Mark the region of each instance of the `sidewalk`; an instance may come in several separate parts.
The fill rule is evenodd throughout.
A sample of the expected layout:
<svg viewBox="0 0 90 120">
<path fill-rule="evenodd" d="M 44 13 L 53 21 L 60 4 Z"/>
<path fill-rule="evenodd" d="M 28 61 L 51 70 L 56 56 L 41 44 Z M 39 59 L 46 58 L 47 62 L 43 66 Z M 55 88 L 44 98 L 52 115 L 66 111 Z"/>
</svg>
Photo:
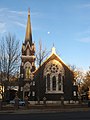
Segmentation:
<svg viewBox="0 0 90 120">
<path fill-rule="evenodd" d="M 38 113 L 49 113 L 64 112 L 70 112 L 85 111 L 90 111 L 90 108 L 86 105 L 78 105 L 72 104 L 74 105 L 70 104 L 67 104 L 69 105 L 60 106 L 62 105 L 46 105 L 48 106 L 42 105 L 33 105 L 28 107 L 30 108 L 26 109 L 24 108 L 26 107 L 21 107 L 17 110 L 16 111 L 14 107 L 11 108 L 9 106 L 8 109 L 4 108 L 4 109 L 0 111 L 0 114 L 23 114 Z"/>
<path fill-rule="evenodd" d="M 72 112 L 85 111 L 90 111 L 90 108 L 82 108 L 84 109 L 76 108 L 78 109 L 74 108 L 76 109 L 62 109 L 58 110 L 56 109 L 52 110 L 54 109 L 48 109 L 50 110 L 46 109 L 42 110 L 36 109 L 22 110 L 14 110 L 4 111 L 0 111 L 0 114 L 27 114 L 38 113 L 42 114 L 40 113 L 53 113 L 66 112 Z"/>
</svg>

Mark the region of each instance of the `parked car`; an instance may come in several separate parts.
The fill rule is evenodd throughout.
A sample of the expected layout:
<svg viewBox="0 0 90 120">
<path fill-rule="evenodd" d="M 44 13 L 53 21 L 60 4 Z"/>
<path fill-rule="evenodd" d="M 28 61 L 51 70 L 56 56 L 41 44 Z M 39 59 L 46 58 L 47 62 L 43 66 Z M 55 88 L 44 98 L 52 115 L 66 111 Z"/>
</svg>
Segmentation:
<svg viewBox="0 0 90 120">
<path fill-rule="evenodd" d="M 19 106 L 25 106 L 25 101 L 24 101 L 20 99 L 19 100 Z M 11 100 L 10 103 L 11 104 L 15 104 L 15 100 Z"/>
</svg>

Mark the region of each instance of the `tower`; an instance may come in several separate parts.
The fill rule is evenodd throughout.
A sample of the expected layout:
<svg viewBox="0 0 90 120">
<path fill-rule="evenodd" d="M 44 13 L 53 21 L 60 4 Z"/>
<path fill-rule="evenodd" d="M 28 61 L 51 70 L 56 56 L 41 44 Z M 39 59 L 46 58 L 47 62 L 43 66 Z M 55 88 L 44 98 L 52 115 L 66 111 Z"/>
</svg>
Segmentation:
<svg viewBox="0 0 90 120">
<path fill-rule="evenodd" d="M 25 40 L 22 46 L 22 53 L 21 60 L 20 75 L 20 79 L 21 77 L 20 82 L 21 80 L 20 84 L 20 88 L 21 90 L 19 91 L 22 91 L 23 97 L 24 98 L 26 96 L 30 97 L 29 96 L 31 95 L 31 91 L 30 87 L 33 81 L 33 73 L 35 70 L 35 46 L 32 40 L 32 33 L 31 29 L 30 14 L 30 10 L 28 10 L 28 18 L 27 22 L 26 31 Z"/>
</svg>

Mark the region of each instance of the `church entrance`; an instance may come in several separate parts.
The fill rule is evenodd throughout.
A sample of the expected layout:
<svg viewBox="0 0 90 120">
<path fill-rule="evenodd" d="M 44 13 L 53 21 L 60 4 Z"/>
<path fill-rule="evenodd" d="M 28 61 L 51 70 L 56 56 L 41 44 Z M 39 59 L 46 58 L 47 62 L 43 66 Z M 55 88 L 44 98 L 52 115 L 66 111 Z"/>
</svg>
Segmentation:
<svg viewBox="0 0 90 120">
<path fill-rule="evenodd" d="M 15 96 L 17 92 L 16 90 L 9 90 L 10 94 L 9 99 L 11 100 L 15 99 Z"/>
<path fill-rule="evenodd" d="M 29 93 L 30 95 L 29 91 L 25 91 L 24 93 L 24 97 L 27 97 L 25 96 L 29 97 Z"/>
<path fill-rule="evenodd" d="M 5 101 L 9 102 L 9 101 L 14 99 L 16 95 L 16 94 L 18 91 L 18 86 L 8 86 L 8 88 L 5 94 L 3 95 L 5 95 L 4 98 Z"/>
<path fill-rule="evenodd" d="M 30 83 L 26 83 L 23 88 L 23 99 L 27 96 L 29 99 L 30 95 Z"/>
</svg>

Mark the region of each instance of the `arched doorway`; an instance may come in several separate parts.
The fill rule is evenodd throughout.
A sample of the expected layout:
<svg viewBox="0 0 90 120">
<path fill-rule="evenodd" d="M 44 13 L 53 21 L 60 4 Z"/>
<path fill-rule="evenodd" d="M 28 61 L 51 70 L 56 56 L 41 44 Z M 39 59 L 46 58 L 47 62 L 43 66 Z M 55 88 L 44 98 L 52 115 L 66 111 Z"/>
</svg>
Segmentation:
<svg viewBox="0 0 90 120">
<path fill-rule="evenodd" d="M 9 90 L 10 94 L 9 99 L 12 100 L 15 98 L 17 91 L 17 90 L 12 89 L 14 90 Z"/>
</svg>

